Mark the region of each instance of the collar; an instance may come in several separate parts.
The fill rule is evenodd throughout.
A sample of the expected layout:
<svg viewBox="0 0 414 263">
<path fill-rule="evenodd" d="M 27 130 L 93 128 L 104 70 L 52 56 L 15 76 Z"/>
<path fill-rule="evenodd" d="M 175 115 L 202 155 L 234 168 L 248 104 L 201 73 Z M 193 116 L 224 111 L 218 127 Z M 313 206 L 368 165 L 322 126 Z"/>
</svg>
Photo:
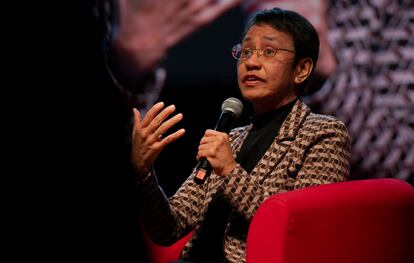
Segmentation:
<svg viewBox="0 0 414 263">
<path fill-rule="evenodd" d="M 256 116 L 254 115 L 250 117 L 250 119 L 253 125 L 253 129 L 259 129 L 265 126 L 274 120 L 279 120 L 282 118 L 284 119 L 289 113 L 291 111 L 297 100 L 298 99 L 296 99 L 291 102 L 287 104 L 272 110 L 266 113 Z"/>
<path fill-rule="evenodd" d="M 277 136 L 276 135 L 276 140 L 280 140 L 278 141 L 293 139 L 295 138 L 302 124 L 305 120 L 307 115 L 311 112 L 310 108 L 299 99 L 295 102 L 295 103 L 292 109 L 286 118 L 281 127 Z"/>
</svg>

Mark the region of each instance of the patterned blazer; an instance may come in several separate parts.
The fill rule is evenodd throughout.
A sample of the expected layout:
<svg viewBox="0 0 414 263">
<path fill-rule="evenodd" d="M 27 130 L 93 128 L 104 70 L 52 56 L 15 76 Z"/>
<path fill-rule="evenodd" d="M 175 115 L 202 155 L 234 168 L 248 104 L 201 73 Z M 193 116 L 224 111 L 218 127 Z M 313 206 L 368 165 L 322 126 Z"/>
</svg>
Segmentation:
<svg viewBox="0 0 414 263">
<path fill-rule="evenodd" d="M 197 185 L 194 181 L 194 171 L 172 197 L 167 199 L 158 184 L 153 171 L 144 179 L 137 183 L 137 193 L 139 198 L 143 224 L 148 232 L 155 242 L 166 245 L 170 244 L 182 237 L 190 231 L 194 230 L 191 240 L 185 246 L 181 257 L 185 258 L 197 240 L 204 223 L 213 199 L 220 195 L 230 204 L 232 211 L 225 230 L 223 247 L 225 259 L 229 262 L 245 262 L 246 240 L 249 223 L 260 205 L 270 196 L 279 193 L 310 186 L 343 181 L 349 176 L 350 148 L 350 141 L 347 130 L 343 123 L 333 117 L 311 113 L 310 109 L 302 102 L 298 100 L 283 123 L 272 144 L 249 175 L 239 164 L 228 176 L 222 177 L 217 175 L 213 172 L 203 185 Z M 253 125 L 232 129 L 229 136 L 235 158 Z"/>
</svg>

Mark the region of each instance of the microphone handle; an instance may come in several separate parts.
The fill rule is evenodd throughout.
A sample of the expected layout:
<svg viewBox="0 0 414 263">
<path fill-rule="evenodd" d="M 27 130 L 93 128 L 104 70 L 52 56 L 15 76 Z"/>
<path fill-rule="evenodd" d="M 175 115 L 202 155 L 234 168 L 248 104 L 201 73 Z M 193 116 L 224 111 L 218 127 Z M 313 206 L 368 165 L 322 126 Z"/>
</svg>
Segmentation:
<svg viewBox="0 0 414 263">
<path fill-rule="evenodd" d="M 208 176 L 210 176 L 212 169 L 211 165 L 205 157 L 202 157 L 199 161 L 196 167 L 196 173 L 194 179 L 194 181 L 198 184 L 203 184 L 206 180 Z M 222 111 L 219 119 L 215 127 L 215 130 L 218 131 L 228 133 L 230 132 L 232 125 L 236 117 L 234 113 L 230 111 L 226 110 Z"/>
<path fill-rule="evenodd" d="M 211 174 L 212 168 L 210 164 L 206 158 L 204 157 L 202 157 L 199 161 L 196 168 L 196 175 L 195 173 L 194 181 L 198 184 L 203 184 L 209 175 Z"/>
</svg>

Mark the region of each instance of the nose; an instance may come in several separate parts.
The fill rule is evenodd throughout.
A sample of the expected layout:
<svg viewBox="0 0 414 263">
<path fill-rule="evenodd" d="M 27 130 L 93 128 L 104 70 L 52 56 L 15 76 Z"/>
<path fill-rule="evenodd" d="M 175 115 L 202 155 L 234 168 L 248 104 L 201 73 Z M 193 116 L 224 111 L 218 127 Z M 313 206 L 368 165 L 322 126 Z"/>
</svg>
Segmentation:
<svg viewBox="0 0 414 263">
<path fill-rule="evenodd" d="M 243 61 L 244 64 L 248 70 L 259 69 L 261 68 L 261 61 L 259 58 L 260 54 L 260 50 L 256 50 L 258 49 L 254 50 L 254 54 L 253 54 L 248 58 Z"/>
</svg>

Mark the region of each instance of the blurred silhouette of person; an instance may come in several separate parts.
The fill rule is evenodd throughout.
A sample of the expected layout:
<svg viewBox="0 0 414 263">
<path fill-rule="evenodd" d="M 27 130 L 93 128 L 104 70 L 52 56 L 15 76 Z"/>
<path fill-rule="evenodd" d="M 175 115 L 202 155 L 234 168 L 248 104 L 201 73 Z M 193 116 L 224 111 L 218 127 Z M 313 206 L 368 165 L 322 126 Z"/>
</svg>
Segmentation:
<svg viewBox="0 0 414 263">
<path fill-rule="evenodd" d="M 317 61 L 319 48 L 319 38 L 313 26 L 302 16 L 294 12 L 275 8 L 255 13 L 246 24 L 241 43 L 234 46 L 231 53 L 237 60 L 238 85 L 243 97 L 252 104 L 255 116 L 249 125 L 233 129 L 230 134 L 208 129 L 201 139 L 196 159 L 207 158 L 213 169 L 212 173 L 203 184 L 197 184 L 194 180 L 196 169 L 172 197 L 167 198 L 159 185 L 152 165 L 165 147 L 183 136 L 185 132 L 184 128 L 167 132 L 183 119 L 182 113 L 173 114 L 176 109 L 174 105 L 167 106 L 164 102 L 157 103 L 144 115 L 134 108 L 134 128 L 132 134 L 132 153 L 131 160 L 135 174 L 136 195 L 142 222 L 150 237 L 157 243 L 164 245 L 172 244 L 193 230 L 192 237 L 185 247 L 181 255 L 182 262 L 245 262 L 246 240 L 249 223 L 258 208 L 267 197 L 275 194 L 305 187 L 342 181 L 349 177 L 350 141 L 345 125 L 332 116 L 314 114 L 299 98 L 306 90 L 307 83 Z M 171 168 L 171 177 L 174 172 Z"/>
<path fill-rule="evenodd" d="M 139 230 L 136 223 L 130 176 L 130 134 L 132 105 L 144 111 L 157 98 L 165 76 L 162 69 L 162 62 L 169 48 L 231 7 L 238 1 L 213 2 L 209 1 L 124 1 L 91 0 L 70 2 L 51 10 L 40 6 L 32 13 L 46 22 L 38 27 L 33 26 L 38 41 L 25 42 L 25 49 L 38 56 L 34 59 L 27 59 L 28 63 L 34 61 L 34 66 L 20 65 L 19 69 L 26 69 L 36 77 L 30 79 L 30 87 L 36 86 L 36 93 L 42 92 L 45 87 L 51 89 L 39 100 L 31 99 L 48 114 L 35 114 L 31 111 L 27 118 L 27 123 L 32 115 L 37 119 L 30 124 L 24 142 L 31 140 L 36 141 L 36 147 L 24 147 L 35 152 L 30 154 L 22 151 L 31 161 L 25 166 L 40 168 L 38 175 L 50 174 L 51 179 L 46 180 L 50 187 L 40 187 L 38 192 L 44 196 L 39 204 L 51 203 L 47 211 L 53 215 L 43 220 L 44 228 L 37 225 L 31 229 L 40 229 L 42 233 L 33 236 L 46 235 L 46 227 L 52 229 L 45 238 L 50 244 L 36 250 L 56 258 L 70 258 L 96 261 L 102 259 L 116 262 L 145 261 Z M 33 127 L 42 127 L 45 116 L 45 126 L 38 136 L 32 132 Z M 39 154 L 38 148 L 46 152 L 46 156 Z M 43 212 L 38 210 L 33 215 L 39 215 Z"/>
</svg>

